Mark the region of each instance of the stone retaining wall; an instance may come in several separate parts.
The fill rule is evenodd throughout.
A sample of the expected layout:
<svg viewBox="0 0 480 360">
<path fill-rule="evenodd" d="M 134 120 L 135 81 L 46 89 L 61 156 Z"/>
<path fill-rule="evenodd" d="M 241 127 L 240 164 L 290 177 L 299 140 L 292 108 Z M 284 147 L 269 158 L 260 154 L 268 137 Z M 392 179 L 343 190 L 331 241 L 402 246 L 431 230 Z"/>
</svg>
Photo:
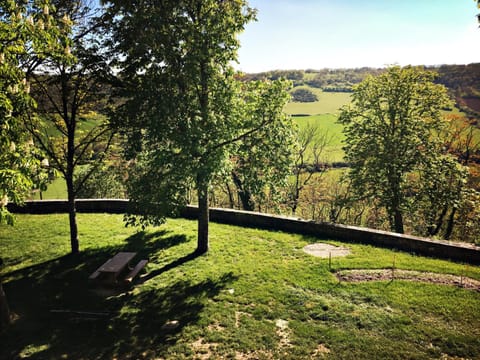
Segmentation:
<svg viewBox="0 0 480 360">
<path fill-rule="evenodd" d="M 211 208 L 210 213 L 211 221 L 221 223 L 241 226 L 283 231 L 307 235 L 330 238 L 348 242 L 356 242 L 400 250 L 421 255 L 475 264 L 480 264 L 480 247 L 463 243 L 434 240 L 359 227 L 327 223 L 319 223 L 295 218 L 228 209 Z M 76 201 L 77 212 L 96 213 L 125 213 L 128 208 L 128 200 L 117 200 L 90 199 Z M 29 201 L 22 207 L 9 205 L 10 211 L 18 213 L 45 214 L 52 213 L 67 213 L 67 202 L 63 200 L 45 200 L 43 201 Z M 197 219 L 197 208 L 189 205 L 179 215 L 188 219 Z"/>
</svg>

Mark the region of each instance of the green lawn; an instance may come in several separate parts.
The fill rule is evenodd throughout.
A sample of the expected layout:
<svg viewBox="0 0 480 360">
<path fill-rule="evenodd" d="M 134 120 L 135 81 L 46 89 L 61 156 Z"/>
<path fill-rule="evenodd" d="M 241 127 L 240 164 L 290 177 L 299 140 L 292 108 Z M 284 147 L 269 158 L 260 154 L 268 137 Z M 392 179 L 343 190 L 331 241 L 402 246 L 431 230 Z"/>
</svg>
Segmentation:
<svg viewBox="0 0 480 360">
<path fill-rule="evenodd" d="M 319 133 L 324 134 L 330 139 L 323 158 L 324 162 L 336 162 L 343 161 L 344 153 L 342 149 L 344 136 L 342 132 L 343 126 L 337 122 L 337 116 L 332 114 L 323 114 L 319 115 L 294 117 L 294 119 L 300 129 L 304 128 L 308 124 L 318 126 Z"/>
<path fill-rule="evenodd" d="M 346 244 L 353 252 L 347 258 L 333 258 L 330 271 L 328 261 L 305 254 L 301 249 L 307 244 L 323 241 L 333 244 L 340 243 L 327 239 L 211 224 L 211 250 L 207 256 L 195 257 L 191 255 L 195 247 L 196 223 L 182 219 L 168 220 L 166 226 L 141 232 L 123 226 L 122 215 L 80 214 L 78 219 L 82 254 L 76 257 L 67 256 L 69 245 L 67 215 L 19 215 L 16 227 L 0 227 L 0 253 L 7 264 L 0 274 L 16 320 L 7 333 L 0 336 L 0 359 L 221 359 L 381 359 L 478 358 L 480 351 L 480 293 L 451 286 L 402 281 L 351 283 L 339 282 L 333 272 L 342 269 L 369 268 L 389 268 L 394 262 L 396 268 L 464 275 L 480 280 L 480 268 L 396 252 L 364 245 Z M 139 251 L 139 257 L 150 259 L 143 282 L 127 292 L 108 296 L 93 292 L 87 281 L 89 274 L 114 253 L 121 250 Z M 169 329 L 162 326 L 172 321 L 178 321 L 178 327 Z M 101 312 L 106 316 L 89 316 L 78 312 Z M 58 313 L 51 310 L 70 310 L 78 313 Z"/>
<path fill-rule="evenodd" d="M 48 184 L 46 191 L 42 192 L 41 197 L 39 192 L 35 192 L 32 198 L 34 200 L 39 200 L 44 199 L 42 200 L 53 199 L 67 199 L 67 187 L 65 181 L 62 177 L 58 177 Z"/>
<path fill-rule="evenodd" d="M 318 98 L 318 101 L 309 103 L 293 102 L 288 103 L 284 109 L 287 114 L 295 115 L 296 114 L 312 115 L 323 114 L 337 114 L 340 107 L 350 102 L 350 93 L 332 92 L 323 92 L 322 90 L 306 86 L 298 87 L 294 89 L 305 88 L 310 90 L 316 94 Z"/>
</svg>

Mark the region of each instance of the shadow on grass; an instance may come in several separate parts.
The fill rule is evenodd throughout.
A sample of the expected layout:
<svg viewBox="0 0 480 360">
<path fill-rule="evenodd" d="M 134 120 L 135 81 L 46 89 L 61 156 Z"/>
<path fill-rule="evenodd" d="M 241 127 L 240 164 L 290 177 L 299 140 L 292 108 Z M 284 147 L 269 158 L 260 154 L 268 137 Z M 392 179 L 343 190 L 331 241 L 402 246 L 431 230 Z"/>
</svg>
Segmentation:
<svg viewBox="0 0 480 360">
<path fill-rule="evenodd" d="M 70 359 L 151 358 L 168 352 L 169 347 L 177 342 L 178 335 L 185 326 L 197 322 L 201 312 L 209 298 L 214 297 L 231 282 L 235 280 L 230 272 L 218 278 L 201 281 L 186 279 L 175 281 L 167 286 L 142 289 L 107 298 L 97 295 L 88 285 L 88 276 L 110 256 L 118 251 L 137 251 L 141 257 L 153 257 L 161 250 L 187 241 L 186 236 L 169 236 L 164 231 L 151 234 L 139 233 L 128 238 L 124 247 L 114 246 L 87 250 L 76 256 L 65 256 L 6 274 L 7 281 L 4 285 L 11 309 L 18 316 L 11 328 L 0 336 L 0 359 L 14 359 L 26 357 L 33 359 L 55 359 L 66 357 Z M 176 260 L 151 274 L 144 281 L 195 259 L 196 254 L 190 254 Z M 177 327 L 168 329 L 163 326 L 171 320 L 176 320 Z"/>
</svg>

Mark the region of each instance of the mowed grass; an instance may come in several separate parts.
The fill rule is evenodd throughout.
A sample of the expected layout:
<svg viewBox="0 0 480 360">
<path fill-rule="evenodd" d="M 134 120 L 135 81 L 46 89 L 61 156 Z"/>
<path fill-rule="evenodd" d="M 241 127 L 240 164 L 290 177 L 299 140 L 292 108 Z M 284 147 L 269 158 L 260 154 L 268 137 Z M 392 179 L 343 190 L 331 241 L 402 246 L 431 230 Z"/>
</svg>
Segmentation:
<svg viewBox="0 0 480 360">
<path fill-rule="evenodd" d="M 300 88 L 305 88 L 315 93 L 319 100 L 311 103 L 291 102 L 287 104 L 284 110 L 288 114 L 293 115 L 295 121 L 301 129 L 309 124 L 318 127 L 319 134 L 324 134 L 328 137 L 329 142 L 324 151 L 321 160 L 328 163 L 335 162 L 339 162 L 343 161 L 344 153 L 342 149 L 344 136 L 342 132 L 343 126 L 337 123 L 339 109 L 344 105 L 349 103 L 351 94 L 338 92 L 324 92 L 320 89 L 307 86 L 297 87 Z M 299 114 L 303 116 L 294 116 Z"/>
<path fill-rule="evenodd" d="M 165 226 L 141 232 L 123 226 L 122 215 L 78 214 L 81 254 L 75 257 L 69 256 L 68 215 L 20 215 L 15 227 L 0 227 L 0 253 L 6 263 L 1 273 L 5 290 L 16 319 L 9 331 L 0 336 L 0 358 L 59 359 L 278 359 L 383 359 L 478 358 L 480 351 L 480 293 L 451 286 L 401 281 L 353 283 L 338 282 L 334 270 L 361 268 L 396 268 L 453 274 L 480 279 L 480 268 L 357 244 L 343 244 L 329 239 L 215 224 L 211 224 L 211 248 L 208 255 L 197 257 L 191 255 L 196 245 L 196 222 L 179 219 L 168 220 Z M 137 251 L 140 258 L 148 258 L 147 273 L 138 284 L 128 291 L 107 296 L 93 291 L 87 280 L 90 273 L 117 251 Z M 333 258 L 330 268 L 328 259 L 315 258 L 302 252 L 303 246 L 316 242 L 326 242 L 350 247 L 352 254 L 344 258 Z M 177 320 L 178 327 L 163 326 Z"/>
<path fill-rule="evenodd" d="M 337 116 L 332 114 L 323 114 L 321 115 L 294 117 L 294 120 L 300 130 L 308 126 L 316 126 L 318 130 L 318 134 L 323 134 L 328 138 L 328 142 L 322 155 L 321 160 L 328 163 L 343 161 L 344 156 L 344 152 L 342 148 L 343 145 L 344 135 L 342 131 L 343 126 L 337 122 Z"/>
<path fill-rule="evenodd" d="M 338 114 L 340 108 L 344 105 L 349 103 L 351 94 L 350 93 L 334 92 L 323 92 L 322 90 L 307 86 L 297 87 L 294 89 L 305 88 L 311 91 L 317 95 L 318 101 L 309 103 L 297 102 L 291 102 L 286 105 L 284 111 L 288 114 L 292 115 L 299 114 L 307 115 L 328 114 Z"/>
<path fill-rule="evenodd" d="M 66 183 L 63 177 L 58 177 L 48 184 L 46 191 L 42 192 L 41 197 L 39 192 L 37 191 L 33 194 L 32 199 L 35 200 L 39 200 L 44 199 L 42 200 L 53 199 L 67 199 L 67 188 Z"/>
</svg>

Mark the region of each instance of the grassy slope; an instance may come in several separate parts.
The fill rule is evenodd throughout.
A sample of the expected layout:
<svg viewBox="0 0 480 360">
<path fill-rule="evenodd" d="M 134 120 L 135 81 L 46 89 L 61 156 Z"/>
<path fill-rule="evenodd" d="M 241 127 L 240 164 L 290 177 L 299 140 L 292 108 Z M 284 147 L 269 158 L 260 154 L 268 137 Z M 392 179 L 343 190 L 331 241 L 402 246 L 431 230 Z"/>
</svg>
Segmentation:
<svg viewBox="0 0 480 360">
<path fill-rule="evenodd" d="M 305 114 L 310 115 L 325 114 L 329 113 L 334 114 L 338 113 L 339 108 L 350 101 L 350 94 L 348 93 L 324 92 L 318 89 L 307 86 L 303 86 L 294 88 L 305 88 L 310 90 L 316 94 L 318 98 L 318 101 L 309 103 L 293 102 L 288 103 L 285 108 L 285 112 L 289 114 Z"/>
<path fill-rule="evenodd" d="M 194 258 L 189 256 L 195 247 L 196 223 L 184 220 L 169 220 L 166 226 L 139 233 L 124 227 L 121 215 L 79 214 L 79 225 L 82 254 L 77 258 L 68 257 L 68 224 L 66 215 L 20 216 L 15 228 L 0 227 L 0 253 L 7 263 L 1 274 L 12 309 L 19 317 L 7 334 L 0 336 L 0 358 L 68 359 L 139 358 L 191 359 L 212 358 L 266 359 L 301 359 L 327 356 L 332 359 L 371 359 L 440 358 L 444 353 L 450 357 L 474 358 L 480 354 L 480 294 L 454 287 L 397 281 L 349 284 L 338 282 L 328 267 L 328 260 L 311 257 L 301 250 L 303 246 L 323 239 L 214 224 L 211 228 L 211 252 L 206 256 Z M 441 272 L 480 278 L 480 268 L 424 258 L 362 245 L 348 244 L 353 253 L 348 257 L 331 261 L 334 269 L 390 267 L 395 262 L 397 268 Z M 146 281 L 127 293 L 105 298 L 90 291 L 87 285 L 88 275 L 110 256 L 120 250 L 137 250 L 141 257 L 150 259 Z M 88 320 L 83 316 L 51 313 L 52 309 L 109 312 L 107 319 Z M 169 320 L 178 320 L 181 326 L 169 331 L 161 328 Z"/>
<path fill-rule="evenodd" d="M 337 123 L 337 116 L 330 114 L 322 114 L 320 115 L 316 115 L 305 117 L 295 117 L 295 121 L 298 125 L 300 129 L 308 125 L 318 126 L 318 130 L 321 134 L 325 134 L 329 139 L 329 143 L 326 147 L 324 156 L 322 156 L 322 160 L 326 162 L 334 162 L 343 161 L 344 153 L 342 149 L 344 136 L 342 132 L 342 125 Z"/>
<path fill-rule="evenodd" d="M 350 94 L 344 93 L 324 92 L 318 89 L 307 86 L 306 85 L 298 88 L 307 88 L 316 94 L 319 100 L 317 102 L 307 103 L 294 102 L 288 103 L 285 108 L 285 112 L 293 115 L 297 114 L 310 115 L 308 116 L 293 116 L 300 129 L 308 124 L 316 124 L 321 133 L 326 133 L 331 139 L 330 143 L 327 147 L 322 160 L 326 162 L 339 162 L 343 160 L 344 153 L 341 148 L 343 139 L 342 126 L 336 123 L 339 108 L 350 101 Z"/>
</svg>

